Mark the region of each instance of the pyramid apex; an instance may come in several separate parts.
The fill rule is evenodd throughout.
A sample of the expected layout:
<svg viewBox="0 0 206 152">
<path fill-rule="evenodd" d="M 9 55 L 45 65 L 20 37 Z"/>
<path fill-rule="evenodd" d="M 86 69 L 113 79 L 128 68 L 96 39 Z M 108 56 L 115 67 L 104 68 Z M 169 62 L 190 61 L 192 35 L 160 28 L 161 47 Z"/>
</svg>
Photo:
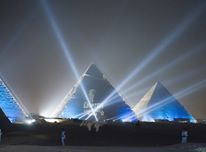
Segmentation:
<svg viewBox="0 0 206 152">
<path fill-rule="evenodd" d="M 166 89 L 162 82 L 158 80 L 155 84 L 156 88 L 165 88 Z"/>
<path fill-rule="evenodd" d="M 95 63 L 90 63 L 89 67 L 93 66 L 97 66 L 96 65 Z"/>
<path fill-rule="evenodd" d="M 88 66 L 87 70 L 93 68 L 97 68 L 98 69 L 96 65 L 97 64 L 92 63 Z"/>
<path fill-rule="evenodd" d="M 102 79 L 103 78 L 103 74 L 99 69 L 94 63 L 93 63 L 89 65 L 85 73 L 85 75 L 92 76 L 92 77 L 101 78 Z"/>
<path fill-rule="evenodd" d="M 161 81 L 158 80 L 158 82 L 157 80 L 155 84 L 159 85 L 163 85 Z"/>
</svg>

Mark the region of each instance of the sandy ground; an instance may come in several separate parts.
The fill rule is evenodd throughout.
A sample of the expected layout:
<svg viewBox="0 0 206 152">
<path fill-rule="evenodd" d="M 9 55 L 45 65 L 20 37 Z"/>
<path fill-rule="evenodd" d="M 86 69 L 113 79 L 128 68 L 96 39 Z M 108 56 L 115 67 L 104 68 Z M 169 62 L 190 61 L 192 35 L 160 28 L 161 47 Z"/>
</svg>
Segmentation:
<svg viewBox="0 0 206 152">
<path fill-rule="evenodd" d="M 92 147 L 71 146 L 67 146 L 63 147 L 59 146 L 38 146 L 18 145 L 1 145 L 0 148 L 0 152 L 97 152 L 95 151 L 100 152 L 206 152 L 206 144 L 187 144 L 183 145 L 178 145 L 159 147 L 96 147 L 90 146 Z"/>
</svg>

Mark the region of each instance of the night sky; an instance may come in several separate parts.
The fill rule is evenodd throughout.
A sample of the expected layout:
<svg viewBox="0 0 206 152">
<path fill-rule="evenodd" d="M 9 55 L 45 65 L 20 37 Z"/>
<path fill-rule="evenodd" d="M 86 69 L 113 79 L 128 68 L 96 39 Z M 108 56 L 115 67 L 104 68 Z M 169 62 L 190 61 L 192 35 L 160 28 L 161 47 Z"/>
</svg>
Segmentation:
<svg viewBox="0 0 206 152">
<path fill-rule="evenodd" d="M 157 56 L 155 57 L 120 90 L 120 92 L 128 104 L 133 107 L 156 81 L 161 81 L 168 89 L 171 93 L 175 93 L 205 79 L 206 79 L 206 4 L 205 0 L 159 0 L 155 1 L 143 0 L 72 0 L 49 0 L 48 4 L 53 13 L 57 23 L 60 28 L 79 73 L 82 74 L 91 63 L 95 63 L 115 88 L 136 68 L 147 59 L 149 55 L 162 45 L 166 41 L 167 44 Z M 20 0 L 16 1 L 10 0 L 0 0 L 0 76 L 7 84 L 27 109 L 31 112 L 43 114 L 47 113 L 55 108 L 77 81 L 69 64 L 60 46 L 43 7 L 41 2 L 36 0 Z M 197 118 L 206 118 L 206 88 L 203 87 L 178 100 Z M 127 88 L 133 84 L 140 82 L 145 78 L 157 71 L 159 72 L 138 86 L 124 94 L 123 93 Z M 174 64 L 165 70 L 164 67 L 169 64 Z"/>
</svg>

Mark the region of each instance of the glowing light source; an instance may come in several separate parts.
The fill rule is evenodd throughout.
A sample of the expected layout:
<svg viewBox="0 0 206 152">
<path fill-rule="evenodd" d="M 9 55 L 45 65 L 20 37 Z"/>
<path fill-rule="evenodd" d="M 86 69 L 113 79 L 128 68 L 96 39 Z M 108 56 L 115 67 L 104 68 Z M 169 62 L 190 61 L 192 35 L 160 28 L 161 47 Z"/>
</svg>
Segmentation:
<svg viewBox="0 0 206 152">
<path fill-rule="evenodd" d="M 63 120 L 52 118 L 46 118 L 44 119 L 46 122 L 53 123 L 58 123 L 62 121 Z"/>
<path fill-rule="evenodd" d="M 130 122 L 132 121 L 125 119 L 120 120 L 123 122 Z"/>
<path fill-rule="evenodd" d="M 155 120 L 149 116 L 145 114 L 142 119 L 141 121 L 148 122 L 155 122 Z"/>
<path fill-rule="evenodd" d="M 66 58 L 77 80 L 81 77 L 80 76 L 75 66 L 75 64 L 70 53 L 70 51 L 67 45 L 67 43 L 66 43 L 62 33 L 60 30 L 60 29 L 57 24 L 53 14 L 52 13 L 51 9 L 50 9 L 48 4 L 47 1 L 48 0 L 43 0 L 41 1 L 47 16 L 48 16 L 48 18 L 51 24 L 51 26 L 60 45 L 62 50 L 63 51 Z M 94 111 L 90 101 L 83 85 L 83 84 L 80 83 L 80 86 L 83 93 L 86 99 L 91 110 L 92 114 L 95 118 L 96 121 L 98 121 L 98 119 Z M 61 103 L 60 105 L 61 107 L 63 103 Z"/>
<path fill-rule="evenodd" d="M 37 121 L 34 119 L 29 119 L 24 122 L 29 125 L 30 125 L 34 123 L 35 122 Z"/>
</svg>

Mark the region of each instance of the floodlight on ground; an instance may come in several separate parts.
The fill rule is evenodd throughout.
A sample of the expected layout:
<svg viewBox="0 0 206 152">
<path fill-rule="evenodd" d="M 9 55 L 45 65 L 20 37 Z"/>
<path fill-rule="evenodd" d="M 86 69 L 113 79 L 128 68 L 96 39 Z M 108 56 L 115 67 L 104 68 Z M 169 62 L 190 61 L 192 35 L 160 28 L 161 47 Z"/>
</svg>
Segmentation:
<svg viewBox="0 0 206 152">
<path fill-rule="evenodd" d="M 25 123 L 29 125 L 33 124 L 33 123 L 37 121 L 34 119 L 28 119 L 24 121 L 26 122 Z"/>
</svg>

